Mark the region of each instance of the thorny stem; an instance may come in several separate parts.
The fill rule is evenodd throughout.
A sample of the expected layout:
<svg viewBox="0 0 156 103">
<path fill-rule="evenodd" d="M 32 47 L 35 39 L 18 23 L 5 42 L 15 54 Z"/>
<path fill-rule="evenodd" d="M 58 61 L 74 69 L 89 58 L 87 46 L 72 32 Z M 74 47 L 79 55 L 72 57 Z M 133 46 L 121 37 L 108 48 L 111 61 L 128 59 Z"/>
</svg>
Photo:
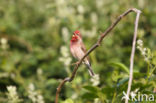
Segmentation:
<svg viewBox="0 0 156 103">
<path fill-rule="evenodd" d="M 134 35 L 133 44 L 131 56 L 130 65 L 130 71 L 129 82 L 127 92 L 128 97 L 130 92 L 132 82 L 133 72 L 133 60 L 134 62 L 133 58 L 134 60 L 135 47 L 137 32 L 138 23 L 140 12 L 141 11 L 134 8 L 132 8 L 128 10 L 118 17 L 114 23 L 112 23 L 110 27 L 103 33 L 101 35 L 97 42 L 97 43 L 94 44 L 87 52 L 83 57 L 82 59 L 78 61 L 77 65 L 75 66 L 71 76 L 72 77 L 68 77 L 63 80 L 59 85 L 57 89 L 56 94 L 55 103 L 58 103 L 59 94 L 61 90 L 61 89 L 66 82 L 71 82 L 74 78 L 78 69 L 85 57 L 86 57 L 94 50 L 98 47 L 99 47 L 101 43 L 105 36 L 107 36 L 107 35 L 119 22 L 122 18 L 131 12 L 136 12 L 137 14 L 135 25 Z M 128 103 L 128 100 L 126 99 L 125 103 Z"/>
</svg>

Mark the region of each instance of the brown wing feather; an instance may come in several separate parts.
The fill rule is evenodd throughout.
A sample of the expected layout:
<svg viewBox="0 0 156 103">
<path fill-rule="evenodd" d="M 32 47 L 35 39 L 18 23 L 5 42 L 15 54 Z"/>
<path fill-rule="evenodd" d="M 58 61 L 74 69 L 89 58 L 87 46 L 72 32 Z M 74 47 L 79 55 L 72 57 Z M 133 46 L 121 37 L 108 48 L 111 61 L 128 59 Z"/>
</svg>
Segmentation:
<svg viewBox="0 0 156 103">
<path fill-rule="evenodd" d="M 82 41 L 81 44 L 81 48 L 84 52 L 85 54 L 87 51 L 84 44 L 83 43 Z M 86 57 L 90 64 L 91 65 L 89 56 Z"/>
<path fill-rule="evenodd" d="M 82 41 L 81 44 L 81 48 L 86 54 L 87 51 L 84 44 L 83 43 Z"/>
</svg>

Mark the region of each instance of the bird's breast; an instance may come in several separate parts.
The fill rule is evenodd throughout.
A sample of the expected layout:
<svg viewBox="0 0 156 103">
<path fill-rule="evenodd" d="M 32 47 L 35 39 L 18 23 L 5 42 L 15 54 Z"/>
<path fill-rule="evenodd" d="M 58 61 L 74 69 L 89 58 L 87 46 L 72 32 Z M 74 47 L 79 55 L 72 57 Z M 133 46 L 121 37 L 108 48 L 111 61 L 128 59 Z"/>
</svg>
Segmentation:
<svg viewBox="0 0 156 103">
<path fill-rule="evenodd" d="M 70 49 L 73 56 L 79 60 L 84 56 L 84 53 L 82 49 L 81 50 L 81 45 L 79 44 L 72 44 L 71 47 L 71 49 Z"/>
</svg>

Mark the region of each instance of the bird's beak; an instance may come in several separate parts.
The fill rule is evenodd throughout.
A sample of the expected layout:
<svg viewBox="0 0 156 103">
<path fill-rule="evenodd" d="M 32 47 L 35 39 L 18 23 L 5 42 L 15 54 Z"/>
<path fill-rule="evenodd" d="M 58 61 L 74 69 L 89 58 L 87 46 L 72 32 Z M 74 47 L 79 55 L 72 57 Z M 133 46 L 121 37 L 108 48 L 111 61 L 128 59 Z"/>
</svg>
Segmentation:
<svg viewBox="0 0 156 103">
<path fill-rule="evenodd" d="M 72 37 L 76 37 L 75 36 L 73 33 Z"/>
</svg>

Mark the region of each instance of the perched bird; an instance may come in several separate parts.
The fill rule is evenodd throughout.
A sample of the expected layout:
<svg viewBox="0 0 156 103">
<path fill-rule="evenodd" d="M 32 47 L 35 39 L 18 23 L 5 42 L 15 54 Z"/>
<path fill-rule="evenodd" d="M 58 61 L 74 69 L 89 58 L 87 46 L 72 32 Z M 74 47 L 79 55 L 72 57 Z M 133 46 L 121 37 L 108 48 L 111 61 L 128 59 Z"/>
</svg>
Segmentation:
<svg viewBox="0 0 156 103">
<path fill-rule="evenodd" d="M 70 42 L 70 49 L 71 53 L 76 59 L 80 60 L 85 54 L 87 52 L 82 40 L 82 37 L 80 31 L 77 30 L 73 33 L 72 38 Z M 89 57 L 87 56 L 83 61 L 83 63 L 87 66 L 90 76 L 94 76 L 94 73 L 91 67 L 90 60 L 89 62 Z"/>
</svg>

